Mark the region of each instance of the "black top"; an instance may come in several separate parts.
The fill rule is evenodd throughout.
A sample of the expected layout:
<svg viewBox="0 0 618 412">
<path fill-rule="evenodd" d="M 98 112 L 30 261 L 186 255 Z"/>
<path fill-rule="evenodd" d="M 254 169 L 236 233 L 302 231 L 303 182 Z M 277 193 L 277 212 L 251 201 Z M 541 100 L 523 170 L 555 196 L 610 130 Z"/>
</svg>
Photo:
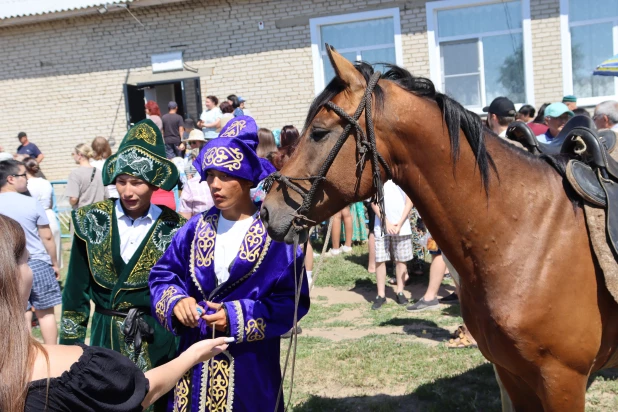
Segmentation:
<svg viewBox="0 0 618 412">
<path fill-rule="evenodd" d="M 179 127 L 184 126 L 184 121 L 183 117 L 175 113 L 168 113 L 162 116 L 162 122 L 164 134 L 164 142 L 167 144 L 181 144 L 181 137 L 179 131 Z"/>
<path fill-rule="evenodd" d="M 141 404 L 149 390 L 149 383 L 144 374 L 131 360 L 117 352 L 103 348 L 80 345 L 84 351 L 77 362 L 72 365 L 69 371 L 64 372 L 60 377 L 50 379 L 49 394 L 46 390 L 47 379 L 36 380 L 30 383 L 26 400 L 25 412 L 38 412 L 46 410 L 50 412 L 68 411 L 119 412 L 142 411 Z"/>
</svg>

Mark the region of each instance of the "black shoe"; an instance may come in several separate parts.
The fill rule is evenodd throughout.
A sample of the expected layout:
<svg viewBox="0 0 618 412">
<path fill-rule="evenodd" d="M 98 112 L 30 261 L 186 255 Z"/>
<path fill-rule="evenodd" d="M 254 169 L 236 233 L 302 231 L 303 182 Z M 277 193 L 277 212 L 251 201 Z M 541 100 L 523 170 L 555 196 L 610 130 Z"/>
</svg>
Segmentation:
<svg viewBox="0 0 618 412">
<path fill-rule="evenodd" d="M 404 295 L 401 291 L 400 293 L 397 294 L 396 298 L 397 304 L 402 305 L 406 305 L 410 302 L 409 301 Z"/>
<path fill-rule="evenodd" d="M 439 299 L 439 303 L 446 304 L 458 304 L 459 302 L 457 294 L 454 292 L 449 295 L 443 298 Z"/>
<path fill-rule="evenodd" d="M 386 301 L 386 298 L 384 297 L 377 296 L 372 306 L 372 310 L 376 310 L 380 308 Z"/>
</svg>

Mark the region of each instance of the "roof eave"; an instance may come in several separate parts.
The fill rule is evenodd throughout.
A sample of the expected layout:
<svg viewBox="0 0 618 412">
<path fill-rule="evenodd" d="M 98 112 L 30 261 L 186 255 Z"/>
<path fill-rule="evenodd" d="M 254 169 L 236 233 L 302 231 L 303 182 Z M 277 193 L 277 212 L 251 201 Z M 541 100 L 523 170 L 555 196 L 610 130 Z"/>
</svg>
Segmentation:
<svg viewBox="0 0 618 412">
<path fill-rule="evenodd" d="M 88 15 L 99 14 L 99 7 L 94 6 L 86 8 L 56 12 L 0 19 L 0 27 L 35 24 L 43 22 L 47 22 L 57 20 L 66 19 Z M 162 5 L 176 3 L 184 2 L 188 0 L 143 0 L 135 1 L 128 3 L 130 8 L 134 10 L 140 8 Z M 110 7 L 107 13 L 114 13 L 123 12 L 125 9 L 118 7 Z"/>
</svg>

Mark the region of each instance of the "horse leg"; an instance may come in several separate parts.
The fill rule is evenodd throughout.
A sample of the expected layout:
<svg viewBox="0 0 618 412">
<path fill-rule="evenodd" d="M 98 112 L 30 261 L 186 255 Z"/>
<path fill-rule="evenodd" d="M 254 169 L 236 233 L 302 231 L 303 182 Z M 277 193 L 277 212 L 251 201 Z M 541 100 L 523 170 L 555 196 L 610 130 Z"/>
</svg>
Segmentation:
<svg viewBox="0 0 618 412">
<path fill-rule="evenodd" d="M 557 411 L 566 412 L 583 412 L 585 409 L 585 401 L 586 387 L 588 376 L 560 364 L 561 365 L 542 369 L 543 377 L 540 395 L 545 412 Z"/>
<path fill-rule="evenodd" d="M 505 399 L 503 396 L 502 400 L 503 407 L 512 407 L 512 410 L 519 412 L 533 412 L 537 411 L 542 412 L 544 411 L 541 400 L 528 384 L 523 380 L 498 365 L 494 365 L 497 374 L 499 378 L 498 383 L 501 384 L 501 393 L 503 390 L 502 385 L 507 392 L 511 404 L 505 404 Z M 503 409 L 503 412 L 507 412 L 509 409 Z"/>
</svg>

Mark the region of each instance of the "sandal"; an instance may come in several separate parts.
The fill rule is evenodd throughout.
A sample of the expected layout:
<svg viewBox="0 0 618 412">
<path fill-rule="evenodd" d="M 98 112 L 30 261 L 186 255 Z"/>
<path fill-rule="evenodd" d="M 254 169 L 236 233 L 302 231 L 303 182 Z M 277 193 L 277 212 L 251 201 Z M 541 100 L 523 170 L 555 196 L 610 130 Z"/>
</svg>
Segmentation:
<svg viewBox="0 0 618 412">
<path fill-rule="evenodd" d="M 461 349 L 474 348 L 478 348 L 478 345 L 469 340 L 466 335 L 462 333 L 458 338 L 454 339 L 450 339 L 448 343 L 446 345 L 448 350 L 449 349 Z"/>
</svg>

